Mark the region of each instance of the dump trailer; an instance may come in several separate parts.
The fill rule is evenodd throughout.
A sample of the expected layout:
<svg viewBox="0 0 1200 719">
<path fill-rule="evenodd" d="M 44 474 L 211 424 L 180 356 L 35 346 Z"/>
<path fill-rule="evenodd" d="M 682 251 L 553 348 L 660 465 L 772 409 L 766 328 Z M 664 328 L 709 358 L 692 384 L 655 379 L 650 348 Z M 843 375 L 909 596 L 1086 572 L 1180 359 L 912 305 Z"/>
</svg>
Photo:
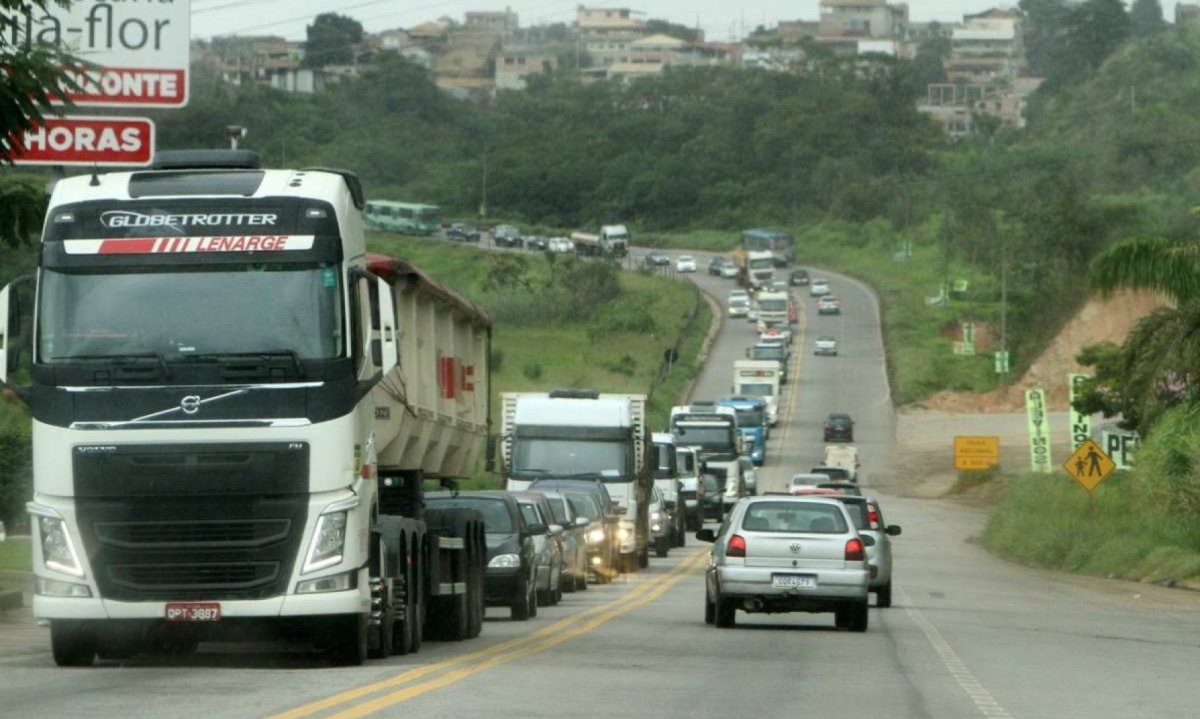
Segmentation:
<svg viewBox="0 0 1200 719">
<path fill-rule="evenodd" d="M 620 567 L 624 572 L 647 566 L 649 554 L 649 502 L 653 480 L 650 434 L 646 420 L 646 396 L 630 394 L 604 394 L 591 390 L 556 390 L 548 393 L 503 393 L 500 444 L 502 451 L 502 473 L 507 490 L 523 490 L 538 478 L 589 478 L 603 482 L 612 498 L 625 511 L 618 528 Z"/>
<path fill-rule="evenodd" d="M 59 180 L 50 199 L 33 290 L 13 284 L 0 293 L 0 379 L 28 402 L 32 411 L 33 499 L 27 505 L 33 523 L 34 617 L 48 621 L 54 660 L 74 667 L 149 650 L 192 651 L 200 641 L 284 636 L 310 642 L 340 665 L 418 649 L 424 636 L 463 640 L 481 631 L 486 548 L 482 518 L 472 510 L 426 511 L 423 506 L 424 479 L 451 481 L 474 470 L 488 433 L 489 317 L 403 260 L 366 253 L 362 187 L 353 173 L 328 169 L 264 170 L 252 151 L 160 152 L 150 169 L 86 175 Z M 16 374 L 22 353 L 30 357 L 29 375 Z"/>
</svg>

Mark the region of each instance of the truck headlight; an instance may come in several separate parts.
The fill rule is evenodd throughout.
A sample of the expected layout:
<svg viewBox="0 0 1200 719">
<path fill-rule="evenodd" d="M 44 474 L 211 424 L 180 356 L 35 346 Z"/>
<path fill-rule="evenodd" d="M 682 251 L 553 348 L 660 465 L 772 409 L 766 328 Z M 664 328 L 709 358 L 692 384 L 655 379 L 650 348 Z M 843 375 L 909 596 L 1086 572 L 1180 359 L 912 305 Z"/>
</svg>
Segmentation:
<svg viewBox="0 0 1200 719">
<path fill-rule="evenodd" d="M 601 528 L 596 528 L 589 531 L 586 537 L 588 543 L 595 544 L 603 542 L 605 538 L 605 531 Z"/>
<path fill-rule="evenodd" d="M 520 565 L 520 556 L 514 553 L 498 554 L 490 560 L 488 564 L 488 568 L 518 568 Z"/>
<path fill-rule="evenodd" d="M 649 517 L 650 521 L 655 522 L 660 521 L 662 517 L 662 513 L 656 510 L 656 511 L 651 512 Z"/>
<path fill-rule="evenodd" d="M 342 510 L 322 514 L 319 518 L 310 545 L 303 569 L 302 574 L 310 573 L 340 563 L 343 559 L 348 511 Z"/>
<path fill-rule="evenodd" d="M 628 541 L 634 537 L 635 529 L 632 523 L 627 523 L 623 520 L 618 529 L 617 536 L 618 540 L 622 542 Z"/>
<path fill-rule="evenodd" d="M 64 519 L 42 515 L 38 519 L 43 560 L 45 568 L 82 578 L 84 575 Z"/>
<path fill-rule="evenodd" d="M 331 576 L 298 582 L 295 590 L 295 594 L 307 594 L 345 591 L 356 588 L 358 571 L 354 570 Z"/>
</svg>

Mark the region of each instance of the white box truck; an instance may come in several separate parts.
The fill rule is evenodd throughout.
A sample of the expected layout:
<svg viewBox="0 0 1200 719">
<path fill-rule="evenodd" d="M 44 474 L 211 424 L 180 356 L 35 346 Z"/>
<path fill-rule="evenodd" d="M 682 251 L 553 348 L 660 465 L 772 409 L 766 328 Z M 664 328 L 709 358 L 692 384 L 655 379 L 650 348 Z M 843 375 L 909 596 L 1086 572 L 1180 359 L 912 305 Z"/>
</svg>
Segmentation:
<svg viewBox="0 0 1200 719">
<path fill-rule="evenodd" d="M 767 403 L 768 417 L 770 426 L 776 426 L 778 420 L 779 400 L 782 373 L 780 363 L 774 360 L 735 360 L 733 366 L 733 384 L 732 391 L 734 395 L 763 398 Z"/>
<path fill-rule="evenodd" d="M 651 443 L 646 418 L 646 396 L 633 394 L 604 394 L 591 390 L 557 390 L 549 392 L 503 393 L 500 441 L 503 479 L 507 490 L 526 490 L 534 480 L 544 478 L 589 478 L 603 482 L 611 497 L 625 512 L 618 525 L 620 570 L 628 572 L 648 565 L 650 534 L 648 506 L 653 482 L 650 454 Z"/>
<path fill-rule="evenodd" d="M 77 176 L 57 182 L 46 214 L 32 304 L 26 289 L 10 284 L 0 297 L 0 382 L 14 383 L 20 354 L 29 353 L 29 386 L 14 388 L 29 402 L 32 418 L 34 616 L 48 622 L 54 659 L 60 665 L 90 665 L 96 656 L 118 659 L 152 647 L 188 652 L 203 640 L 253 637 L 258 624 L 308 639 L 338 664 L 360 664 L 366 656 L 416 651 L 426 630 L 456 640 L 479 634 L 483 616 L 484 529 L 477 511 L 422 511 L 423 479 L 461 477 L 473 471 L 487 435 L 490 321 L 486 314 L 402 260 L 367 254 L 363 229 L 363 192 L 356 176 L 339 170 L 263 170 L 252 151 L 160 152 L 150 169 Z"/>
</svg>

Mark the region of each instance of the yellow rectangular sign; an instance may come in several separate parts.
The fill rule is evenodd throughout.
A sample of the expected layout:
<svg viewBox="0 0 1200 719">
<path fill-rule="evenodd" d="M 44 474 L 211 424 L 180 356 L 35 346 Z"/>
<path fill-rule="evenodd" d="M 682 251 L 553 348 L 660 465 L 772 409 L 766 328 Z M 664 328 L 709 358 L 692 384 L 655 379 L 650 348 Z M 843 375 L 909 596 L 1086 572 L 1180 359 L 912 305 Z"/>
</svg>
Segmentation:
<svg viewBox="0 0 1200 719">
<path fill-rule="evenodd" d="M 983 470 L 999 464 L 999 438 L 995 436 L 954 436 L 954 465 L 956 470 Z"/>
</svg>

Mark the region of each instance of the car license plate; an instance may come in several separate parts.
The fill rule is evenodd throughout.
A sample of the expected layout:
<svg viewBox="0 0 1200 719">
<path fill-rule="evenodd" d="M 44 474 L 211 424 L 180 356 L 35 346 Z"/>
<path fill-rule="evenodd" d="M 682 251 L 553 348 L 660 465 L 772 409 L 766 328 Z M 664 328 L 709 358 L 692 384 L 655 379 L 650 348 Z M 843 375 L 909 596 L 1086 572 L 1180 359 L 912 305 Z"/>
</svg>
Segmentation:
<svg viewBox="0 0 1200 719">
<path fill-rule="evenodd" d="M 219 621 L 221 617 L 221 608 L 219 603 L 168 603 L 165 608 L 165 617 L 167 621 L 192 622 L 212 622 Z"/>
<path fill-rule="evenodd" d="M 799 589 L 810 588 L 815 588 L 817 584 L 816 576 L 810 575 L 776 574 L 772 576 L 772 583 L 774 588 L 795 588 Z"/>
</svg>

